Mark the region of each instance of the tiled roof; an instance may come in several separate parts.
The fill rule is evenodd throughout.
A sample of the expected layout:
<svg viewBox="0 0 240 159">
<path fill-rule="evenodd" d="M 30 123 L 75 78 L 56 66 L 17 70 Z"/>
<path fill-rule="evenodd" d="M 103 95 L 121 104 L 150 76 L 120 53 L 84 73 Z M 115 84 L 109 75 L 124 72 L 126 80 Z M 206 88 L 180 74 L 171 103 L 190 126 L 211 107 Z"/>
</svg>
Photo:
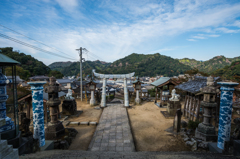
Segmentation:
<svg viewBox="0 0 240 159">
<path fill-rule="evenodd" d="M 59 84 L 66 83 L 71 83 L 73 82 L 69 79 L 56 79 L 56 80 Z"/>
<path fill-rule="evenodd" d="M 162 77 L 157 80 L 151 83 L 151 85 L 156 86 L 158 86 L 170 80 L 170 78 L 168 77 Z"/>
<path fill-rule="evenodd" d="M 37 75 L 29 78 L 32 79 L 49 79 L 49 77 L 47 76 L 41 75 Z"/>
<path fill-rule="evenodd" d="M 189 81 L 176 86 L 175 87 L 175 88 L 188 92 L 195 94 L 199 92 L 200 92 L 200 88 L 202 88 L 206 86 L 207 84 L 206 85 L 207 81 L 207 77 L 197 76 L 195 76 L 193 80 L 189 80 Z M 215 83 L 221 80 L 221 78 L 219 77 L 214 77 L 214 81 Z"/>
</svg>

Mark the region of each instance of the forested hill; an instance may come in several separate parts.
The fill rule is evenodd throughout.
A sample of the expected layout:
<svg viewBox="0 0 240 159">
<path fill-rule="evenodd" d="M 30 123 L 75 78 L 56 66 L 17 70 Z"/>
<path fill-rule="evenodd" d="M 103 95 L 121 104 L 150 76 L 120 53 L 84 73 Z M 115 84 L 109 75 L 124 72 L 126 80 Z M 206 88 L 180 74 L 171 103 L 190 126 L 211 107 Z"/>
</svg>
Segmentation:
<svg viewBox="0 0 240 159">
<path fill-rule="evenodd" d="M 168 56 L 160 55 L 159 53 L 153 54 L 148 54 L 148 55 L 132 53 L 131 55 L 125 57 L 114 62 L 102 72 L 107 73 L 114 73 L 119 74 L 135 72 L 136 77 L 137 76 L 154 76 L 158 75 L 171 76 L 178 75 L 183 73 L 186 71 L 191 69 L 191 67 L 183 64 L 179 62 L 179 61 Z"/>
<path fill-rule="evenodd" d="M 91 75 L 91 73 L 92 69 L 96 69 L 96 72 L 102 73 L 119 74 L 123 74 L 127 73 L 134 72 L 136 76 L 153 76 L 160 75 L 171 76 L 180 74 L 185 72 L 186 71 L 191 69 L 191 67 L 183 64 L 179 62 L 179 61 L 167 56 L 161 55 L 159 53 L 147 55 L 134 53 L 130 55 L 116 61 L 112 63 L 107 63 L 99 61 L 87 61 L 83 63 L 83 74 L 86 75 Z M 79 72 L 79 62 L 75 62 L 71 64 L 71 65 L 64 68 L 60 71 L 66 76 L 71 75 L 77 75 Z M 56 68 L 51 68 L 54 69 L 58 69 Z"/>
<path fill-rule="evenodd" d="M 187 65 L 191 66 L 192 68 L 196 68 L 200 71 L 208 73 L 214 72 L 215 70 L 223 68 L 226 66 L 232 65 L 231 64 L 232 62 L 240 60 L 240 55 L 239 57 L 231 58 L 227 58 L 224 56 L 216 56 L 209 60 L 203 62 L 195 60 L 196 59 L 187 59 L 189 58 L 180 59 L 179 61 L 184 64 Z"/>
<path fill-rule="evenodd" d="M 237 82 L 240 82 L 240 59 L 239 61 L 235 61 L 230 64 L 232 65 L 226 66 L 223 68 L 215 70 L 212 74 L 214 76 L 219 76 L 223 79 L 233 80 Z"/>
<path fill-rule="evenodd" d="M 27 54 L 16 52 L 18 51 L 13 51 L 13 48 L 11 47 L 7 47 L 5 48 L 0 48 L 0 53 L 1 53 L 21 63 L 22 64 L 18 67 L 17 68 L 17 74 L 23 79 L 27 80 L 30 76 L 39 75 L 47 75 L 52 70 L 42 62 L 36 59 L 30 55 L 25 55 Z"/>
<path fill-rule="evenodd" d="M 92 73 L 92 69 L 96 69 L 97 72 L 101 72 L 107 68 L 111 63 L 109 63 L 98 61 L 86 61 L 82 63 L 83 71 L 83 77 L 85 77 L 87 75 L 91 75 Z M 80 66 L 79 62 L 73 62 L 72 64 L 66 67 L 62 68 L 61 69 L 61 73 L 65 75 L 66 76 L 79 75 L 80 70 Z M 55 69 L 54 67 L 53 70 Z"/>
<path fill-rule="evenodd" d="M 49 65 L 48 67 L 53 70 L 56 70 L 61 72 L 63 69 L 64 68 L 69 66 L 75 62 L 68 61 L 66 62 L 55 62 Z"/>
</svg>

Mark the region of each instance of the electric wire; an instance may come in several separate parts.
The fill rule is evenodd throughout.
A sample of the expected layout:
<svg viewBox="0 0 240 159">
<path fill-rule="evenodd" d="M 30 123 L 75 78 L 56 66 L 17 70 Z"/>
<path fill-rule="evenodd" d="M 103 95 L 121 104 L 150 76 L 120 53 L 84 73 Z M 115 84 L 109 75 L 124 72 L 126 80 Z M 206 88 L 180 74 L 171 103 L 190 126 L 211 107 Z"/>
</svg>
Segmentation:
<svg viewBox="0 0 240 159">
<path fill-rule="evenodd" d="M 55 48 L 45 44 L 32 38 L 25 35 L 16 31 L 1 24 L 0 25 L 0 26 L 13 32 L 23 36 L 34 41 L 39 43 L 43 45 L 53 49 L 59 52 L 68 56 L 71 56 L 57 49 L 55 49 Z M 73 56 L 72 58 L 74 58 Z"/>
<path fill-rule="evenodd" d="M 90 53 L 97 58 L 102 61 L 105 61 L 102 59 L 98 56 L 92 52 L 88 52 Z"/>
<path fill-rule="evenodd" d="M 67 59 L 74 60 L 76 59 L 74 59 L 60 55 L 52 52 L 48 51 L 45 50 L 29 44 L 13 38 L 6 35 L 0 33 L 0 37 L 3 37 L 4 38 L 20 44 L 34 49 L 45 53 L 59 57 L 66 58 Z"/>
</svg>

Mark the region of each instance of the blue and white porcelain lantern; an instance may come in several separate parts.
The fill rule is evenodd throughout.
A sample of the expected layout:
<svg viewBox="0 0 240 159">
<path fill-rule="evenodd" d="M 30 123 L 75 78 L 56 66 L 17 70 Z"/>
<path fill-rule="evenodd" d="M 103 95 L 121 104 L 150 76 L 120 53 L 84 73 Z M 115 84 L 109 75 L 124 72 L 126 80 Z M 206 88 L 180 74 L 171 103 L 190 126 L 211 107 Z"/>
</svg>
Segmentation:
<svg viewBox="0 0 240 159">
<path fill-rule="evenodd" d="M 45 136 L 44 121 L 44 117 L 43 100 L 43 85 L 47 82 L 41 81 L 38 81 L 34 82 L 29 82 L 27 83 L 31 86 L 32 94 L 32 101 L 33 119 L 33 125 L 34 133 L 33 138 L 35 139 L 39 139 L 39 146 L 41 147 L 45 145 Z"/>
<path fill-rule="evenodd" d="M 225 141 L 230 141 L 231 124 L 232 112 L 232 103 L 234 87 L 238 85 L 238 83 L 230 82 L 219 82 L 217 83 L 221 86 L 220 91 L 221 89 L 220 106 L 219 119 L 218 138 L 218 142 L 217 144 L 218 148 L 222 149 L 223 151 Z"/>
<path fill-rule="evenodd" d="M 16 128 L 14 126 L 14 122 L 10 118 L 6 116 L 6 102 L 8 98 L 7 92 L 6 90 L 6 86 L 9 82 L 10 84 L 10 80 L 6 79 L 8 78 L 0 72 L 0 118 L 6 119 L 5 120 L 6 124 L 0 127 L 0 133 Z"/>
</svg>

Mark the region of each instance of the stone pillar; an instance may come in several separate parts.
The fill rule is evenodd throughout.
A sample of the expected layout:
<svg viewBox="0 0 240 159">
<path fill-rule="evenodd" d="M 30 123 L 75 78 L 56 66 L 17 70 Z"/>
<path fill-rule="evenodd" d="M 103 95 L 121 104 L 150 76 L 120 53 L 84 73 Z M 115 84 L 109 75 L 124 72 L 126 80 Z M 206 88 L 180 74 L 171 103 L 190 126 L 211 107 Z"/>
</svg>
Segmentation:
<svg viewBox="0 0 240 159">
<path fill-rule="evenodd" d="M 13 130 L 14 128 L 14 122 L 10 119 L 12 118 L 7 117 L 6 114 L 6 102 L 8 98 L 7 92 L 6 90 L 6 86 L 9 82 L 9 81 L 6 76 L 1 73 L 0 74 L 0 119 L 3 118 L 5 120 L 6 124 L 2 126 L 0 126 L 0 133 L 10 130 Z M 1 71 L 1 67 L 0 69 Z"/>
<path fill-rule="evenodd" d="M 45 135 L 44 122 L 44 118 L 43 101 L 43 85 L 47 82 L 43 81 L 38 81 L 34 82 L 29 82 L 27 83 L 31 86 L 32 94 L 32 101 L 33 119 L 33 125 L 34 133 L 33 138 L 35 139 L 39 139 L 39 147 L 41 147 L 45 145 Z"/>
<path fill-rule="evenodd" d="M 95 101 L 94 94 L 96 92 L 92 91 L 91 90 L 91 94 L 90 105 L 93 106 L 95 105 Z"/>
<path fill-rule="evenodd" d="M 61 101 L 60 101 L 58 96 L 58 92 L 62 90 L 61 89 L 60 87 L 56 82 L 56 81 L 55 77 L 50 77 L 50 79 L 49 86 L 45 88 L 45 92 L 48 93 L 48 100 L 46 103 L 50 110 L 50 116 L 51 120 L 48 124 L 46 130 L 46 140 L 56 140 L 63 136 L 65 134 L 65 130 L 62 124 L 62 122 L 58 121 L 59 108 L 58 108 Z"/>
<path fill-rule="evenodd" d="M 127 84 L 127 80 L 128 79 L 124 78 L 124 105 L 125 107 L 129 107 L 129 103 L 128 94 Z"/>
<path fill-rule="evenodd" d="M 106 107 L 106 78 L 103 78 L 103 82 L 102 91 L 102 96 L 101 107 Z"/>
<path fill-rule="evenodd" d="M 141 99 L 139 97 L 139 90 L 136 90 L 136 97 L 135 101 L 137 105 L 139 105 L 141 101 Z"/>
<path fill-rule="evenodd" d="M 220 107 L 219 120 L 218 139 L 217 147 L 223 150 L 224 150 L 224 145 L 225 141 L 230 141 L 231 124 L 232 110 L 232 103 L 234 87 L 238 85 L 238 83 L 230 82 L 219 82 L 217 83 L 221 86 L 220 91 L 221 89 Z"/>
</svg>

